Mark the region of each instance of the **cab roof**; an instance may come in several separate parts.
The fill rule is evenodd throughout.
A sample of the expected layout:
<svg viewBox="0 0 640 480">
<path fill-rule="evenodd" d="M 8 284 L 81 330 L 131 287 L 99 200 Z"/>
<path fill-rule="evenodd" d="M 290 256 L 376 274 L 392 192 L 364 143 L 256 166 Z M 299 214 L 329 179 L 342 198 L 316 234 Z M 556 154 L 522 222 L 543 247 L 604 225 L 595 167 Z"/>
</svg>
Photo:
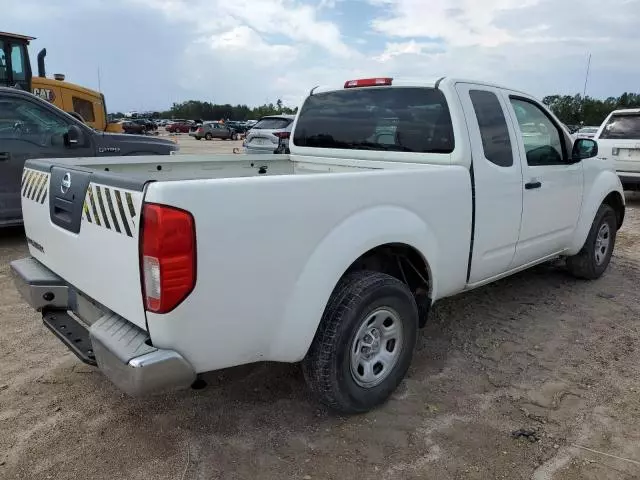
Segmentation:
<svg viewBox="0 0 640 480">
<path fill-rule="evenodd" d="M 36 39 L 36 37 L 33 37 L 19 34 L 15 34 L 7 32 L 4 32 L 0 31 L 0 38 L 11 38 L 16 39 L 23 40 L 28 42 Z"/>
</svg>

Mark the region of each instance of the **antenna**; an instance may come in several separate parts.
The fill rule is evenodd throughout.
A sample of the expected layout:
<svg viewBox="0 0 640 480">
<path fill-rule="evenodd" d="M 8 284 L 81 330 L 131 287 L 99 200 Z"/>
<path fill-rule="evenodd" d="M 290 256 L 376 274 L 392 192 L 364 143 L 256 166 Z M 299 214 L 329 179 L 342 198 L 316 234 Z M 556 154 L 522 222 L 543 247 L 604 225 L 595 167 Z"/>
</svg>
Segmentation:
<svg viewBox="0 0 640 480">
<path fill-rule="evenodd" d="M 589 53 L 588 58 L 587 68 L 585 78 L 583 92 L 583 99 L 586 95 L 586 92 L 588 80 L 589 73 L 590 71 L 591 53 Z"/>
<path fill-rule="evenodd" d="M 99 65 L 97 69 L 98 81 L 98 90 L 101 94 L 101 81 L 100 68 Z"/>
</svg>

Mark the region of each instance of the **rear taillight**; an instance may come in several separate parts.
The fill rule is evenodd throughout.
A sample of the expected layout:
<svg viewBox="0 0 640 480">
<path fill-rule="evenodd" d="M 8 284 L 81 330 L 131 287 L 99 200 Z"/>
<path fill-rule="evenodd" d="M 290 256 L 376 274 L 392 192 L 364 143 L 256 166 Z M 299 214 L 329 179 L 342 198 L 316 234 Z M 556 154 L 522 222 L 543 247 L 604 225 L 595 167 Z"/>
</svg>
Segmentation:
<svg viewBox="0 0 640 480">
<path fill-rule="evenodd" d="M 274 132 L 274 135 L 279 138 L 282 139 L 286 139 L 290 138 L 290 132 Z"/>
<path fill-rule="evenodd" d="M 197 130 L 198 133 L 203 133 L 203 131 L 204 131 L 202 127 L 199 127 Z"/>
<path fill-rule="evenodd" d="M 189 212 L 171 207 L 155 204 L 145 204 L 143 212 L 142 237 L 142 259 L 141 263 L 145 304 L 146 310 L 156 313 L 166 313 L 172 310 L 182 302 L 194 288 L 196 280 L 196 250 L 195 227 L 194 219 Z"/>
</svg>

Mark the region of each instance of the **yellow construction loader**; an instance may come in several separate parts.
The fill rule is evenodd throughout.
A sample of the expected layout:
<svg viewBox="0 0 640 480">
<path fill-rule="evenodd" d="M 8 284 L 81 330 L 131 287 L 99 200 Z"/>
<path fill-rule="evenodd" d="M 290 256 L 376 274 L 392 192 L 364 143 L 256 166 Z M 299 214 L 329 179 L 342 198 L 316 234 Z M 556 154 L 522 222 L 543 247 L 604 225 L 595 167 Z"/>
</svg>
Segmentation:
<svg viewBox="0 0 640 480">
<path fill-rule="evenodd" d="M 115 132 L 122 132 L 122 127 L 117 123 L 108 121 L 105 99 L 102 93 L 65 81 L 65 76 L 61 74 L 56 74 L 51 78 L 46 78 L 45 63 L 46 49 L 42 49 L 37 56 L 38 75 L 33 77 L 28 49 L 29 42 L 36 38 L 23 35 L 0 32 L 0 86 L 16 87 L 30 92 L 50 102 L 65 111 L 77 117 L 96 130 Z"/>
</svg>

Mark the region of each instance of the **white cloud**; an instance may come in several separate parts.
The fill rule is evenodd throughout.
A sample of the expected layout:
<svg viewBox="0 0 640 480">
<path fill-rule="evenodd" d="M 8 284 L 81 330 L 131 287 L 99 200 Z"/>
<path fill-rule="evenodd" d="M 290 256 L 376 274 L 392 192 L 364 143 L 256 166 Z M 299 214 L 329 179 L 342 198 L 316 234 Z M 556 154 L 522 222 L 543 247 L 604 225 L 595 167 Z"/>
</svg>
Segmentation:
<svg viewBox="0 0 640 480">
<path fill-rule="evenodd" d="M 344 58 L 354 54 L 353 50 L 344 43 L 339 29 L 334 23 L 318 19 L 316 7 L 291 0 L 236 0 L 232 1 L 222 0 L 135 0 L 144 3 L 147 7 L 163 11 L 170 20 L 190 22 L 200 33 L 217 34 L 223 29 L 230 27 L 247 26 L 264 35 L 273 35 L 287 38 L 293 41 L 305 43 L 323 48 L 331 55 Z"/>
<path fill-rule="evenodd" d="M 395 42 L 387 43 L 383 52 L 373 59 L 380 62 L 386 62 L 395 57 L 403 55 L 424 55 L 430 53 L 437 53 L 442 51 L 438 45 L 431 43 L 422 43 L 412 40 L 408 42 Z"/>
<path fill-rule="evenodd" d="M 282 98 L 288 104 L 297 104 L 314 85 L 342 85 L 346 79 L 383 76 L 427 80 L 444 75 L 491 80 L 541 96 L 552 93 L 573 93 L 582 89 L 588 53 L 593 53 L 588 93 L 603 97 L 637 89 L 640 66 L 635 60 L 640 39 L 637 19 L 640 12 L 640 0 L 581 0 L 580 4 L 567 0 L 339 0 L 46 0 L 7 0 L 10 6 L 2 12 L 3 29 L 39 36 L 32 46 L 32 57 L 41 47 L 48 47 L 47 70 L 65 72 L 72 81 L 95 88 L 99 66 L 109 109 L 163 108 L 175 101 L 197 99 L 221 102 L 257 104 Z M 86 22 L 86 18 L 100 18 L 101 22 Z"/>
<path fill-rule="evenodd" d="M 264 41 L 262 37 L 253 29 L 245 25 L 241 25 L 224 32 L 211 35 L 198 42 L 207 45 L 214 50 L 231 55 L 250 55 L 252 60 L 258 62 L 262 62 L 266 65 L 270 65 L 274 58 L 282 59 L 290 62 L 295 59 L 296 49 L 292 45 L 276 44 L 270 44 Z"/>
<path fill-rule="evenodd" d="M 521 9 L 537 4 L 540 0 L 409 0 L 371 0 L 372 4 L 385 7 L 392 15 L 376 18 L 372 25 L 377 32 L 394 37 L 413 38 L 438 38 L 453 46 L 467 46 L 471 45 L 490 46 L 498 46 L 514 39 L 513 33 L 494 24 L 495 16 L 503 11 Z"/>
</svg>

